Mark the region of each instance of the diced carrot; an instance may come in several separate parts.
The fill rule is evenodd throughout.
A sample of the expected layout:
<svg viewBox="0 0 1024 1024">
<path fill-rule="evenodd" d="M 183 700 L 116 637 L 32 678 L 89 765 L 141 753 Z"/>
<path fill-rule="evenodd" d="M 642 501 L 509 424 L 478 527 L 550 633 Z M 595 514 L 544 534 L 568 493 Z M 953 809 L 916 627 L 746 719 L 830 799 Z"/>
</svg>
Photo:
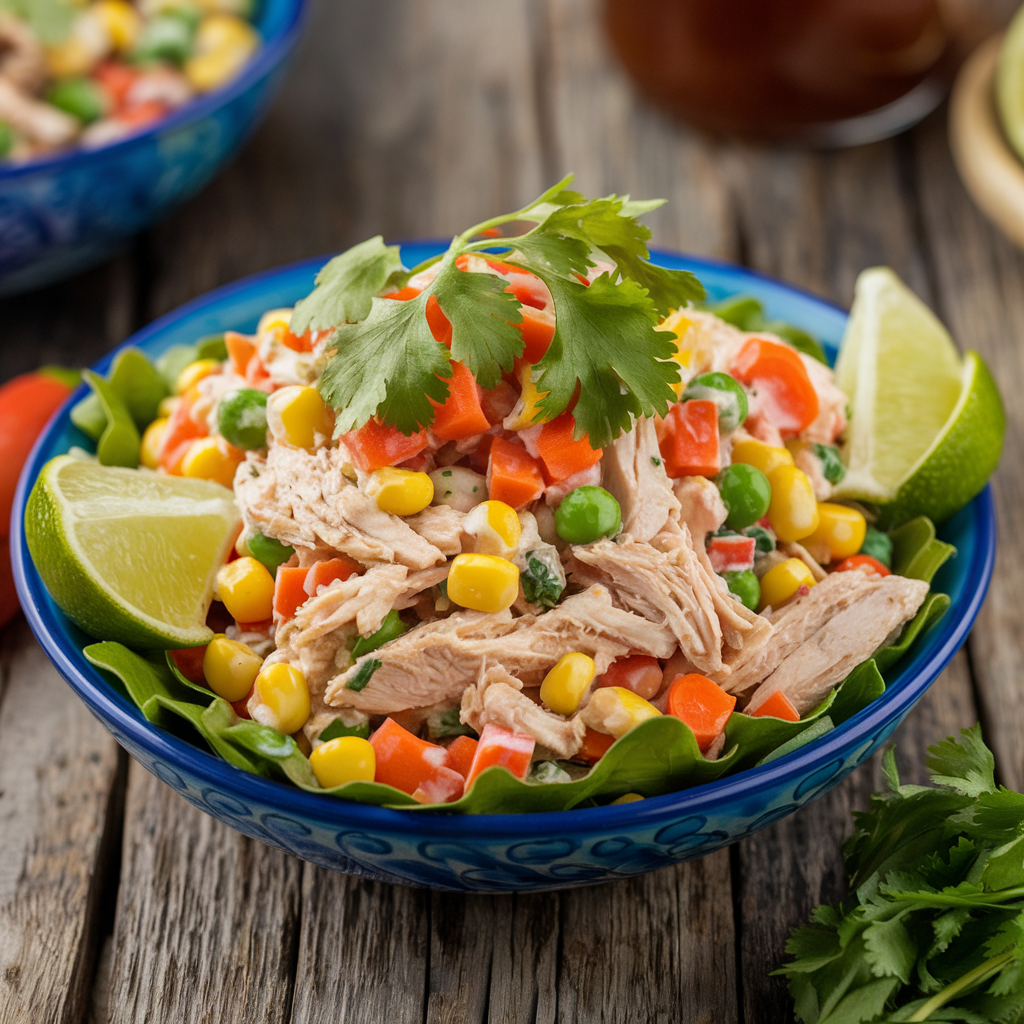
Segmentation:
<svg viewBox="0 0 1024 1024">
<path fill-rule="evenodd" d="M 286 347 L 296 352 L 303 353 L 308 353 L 313 351 L 313 333 L 311 329 L 307 329 L 301 336 L 297 336 L 286 328 L 281 335 L 281 343 Z"/>
<path fill-rule="evenodd" d="M 181 397 L 170 416 L 160 449 L 160 464 L 170 475 L 180 475 L 181 462 L 192 441 L 207 434 L 207 429 L 194 421 L 191 415 L 194 398 L 186 395 Z"/>
<path fill-rule="evenodd" d="M 599 732 L 588 727 L 585 732 L 582 745 L 576 756 L 589 764 L 594 764 L 604 756 L 615 741 L 612 735 Z"/>
<path fill-rule="evenodd" d="M 448 747 L 448 751 L 451 767 L 465 778 L 469 774 L 479 741 L 465 734 L 456 738 Z"/>
<path fill-rule="evenodd" d="M 664 433 L 660 448 L 666 471 L 670 477 L 677 478 L 687 476 L 715 476 L 720 470 L 720 457 L 717 404 L 709 400 L 696 399 L 675 404 L 670 410 L 664 422 Z"/>
<path fill-rule="evenodd" d="M 435 296 L 431 295 L 427 300 L 426 307 L 426 317 L 428 325 L 435 340 L 451 349 L 453 330 L 451 323 L 441 308 Z"/>
<path fill-rule="evenodd" d="M 714 682 L 700 674 L 691 673 L 678 677 L 671 685 L 668 695 L 667 707 L 668 713 L 684 721 L 692 730 L 702 753 L 707 751 L 723 730 L 736 704 L 736 697 L 727 693 Z"/>
<path fill-rule="evenodd" d="M 531 363 L 538 363 L 546 353 L 554 334 L 555 326 L 554 314 L 548 310 L 531 308 L 525 305 L 521 310 L 523 320 L 521 324 L 516 325 L 523 335 L 524 346 L 523 357 Z"/>
<path fill-rule="evenodd" d="M 383 467 L 396 465 L 417 455 L 427 447 L 428 441 L 425 429 L 409 435 L 404 435 L 396 427 L 382 424 L 372 419 L 361 427 L 344 435 L 342 439 L 358 467 L 367 473 Z"/>
<path fill-rule="evenodd" d="M 466 788 L 471 787 L 476 778 L 486 769 L 495 766 L 504 767 L 516 777 L 522 779 L 528 774 L 536 742 L 532 736 L 515 732 L 493 723 L 487 723 L 482 731 L 469 773 L 466 777 Z"/>
<path fill-rule="evenodd" d="M 186 679 L 198 685 L 207 685 L 203 669 L 203 662 L 206 650 L 206 645 L 197 647 L 170 650 L 169 653 L 178 670 Z"/>
<path fill-rule="evenodd" d="M 171 108 L 165 103 L 155 100 L 151 100 L 132 106 L 123 109 L 117 113 L 116 120 L 121 124 L 132 129 L 139 128 L 161 119 L 167 115 Z"/>
<path fill-rule="evenodd" d="M 346 556 L 318 561 L 305 570 L 304 589 L 306 596 L 315 596 L 319 587 L 328 585 L 335 580 L 346 580 L 359 571 L 361 567 Z"/>
<path fill-rule="evenodd" d="M 854 571 L 858 570 L 869 573 L 875 573 L 883 577 L 891 574 L 891 570 L 882 563 L 874 558 L 864 554 L 858 554 L 845 559 L 838 564 L 833 571 L 837 572 Z"/>
<path fill-rule="evenodd" d="M 776 690 L 764 700 L 760 706 L 749 714 L 753 717 L 771 717 L 792 722 L 798 722 L 801 716 L 781 690 Z"/>
<path fill-rule="evenodd" d="M 755 538 L 738 535 L 712 537 L 707 549 L 712 567 L 716 573 L 747 570 L 753 567 L 755 556 L 756 542 Z"/>
<path fill-rule="evenodd" d="M 388 717 L 370 738 L 376 754 L 376 766 L 375 781 L 390 785 L 411 795 L 420 802 L 448 802 L 457 798 L 463 793 L 464 779 L 450 764 L 449 751 L 442 747 L 419 739 L 392 719 Z"/>
<path fill-rule="evenodd" d="M 232 331 L 224 331 L 224 338 L 231 370 L 239 376 L 246 377 L 246 372 L 250 361 L 256 352 L 255 344 L 242 334 Z"/>
<path fill-rule="evenodd" d="M 589 437 L 585 435 L 577 441 L 574 437 L 575 421 L 573 415 L 567 412 L 544 424 L 537 438 L 537 449 L 544 466 L 549 482 L 560 482 L 585 470 L 597 463 L 602 458 L 603 450 L 591 448 Z"/>
<path fill-rule="evenodd" d="M 490 446 L 490 455 L 487 474 L 489 499 L 505 502 L 515 509 L 520 509 L 538 499 L 543 493 L 545 485 L 540 465 L 524 448 L 501 438 L 494 438 Z"/>
<path fill-rule="evenodd" d="M 730 371 L 735 378 L 757 392 L 761 409 L 766 418 L 786 437 L 794 436 L 807 427 L 817 418 L 819 411 L 819 400 L 806 368 L 797 351 L 789 345 L 761 338 L 750 338 L 739 352 Z"/>
<path fill-rule="evenodd" d="M 309 569 L 305 568 L 279 566 L 276 572 L 273 602 L 274 617 L 277 622 L 287 621 L 294 617 L 298 608 L 310 597 L 305 588 L 306 579 Z"/>
<path fill-rule="evenodd" d="M 635 655 L 617 659 L 612 663 L 606 671 L 595 680 L 596 688 L 607 687 L 622 687 L 629 690 L 648 701 L 655 697 L 660 689 L 663 681 L 663 670 L 657 659 L 647 655 Z"/>
<path fill-rule="evenodd" d="M 93 72 L 93 76 L 107 95 L 110 101 L 112 111 L 116 113 L 124 106 L 128 92 L 140 76 L 140 72 L 135 68 L 119 62 L 103 62 L 97 66 Z"/>
<path fill-rule="evenodd" d="M 491 427 L 482 409 L 477 384 L 472 374 L 464 364 L 452 361 L 452 377 L 447 380 L 449 395 L 442 406 L 430 399 L 435 411 L 435 418 L 431 428 L 435 436 L 443 441 L 461 440 L 485 432 Z"/>
</svg>

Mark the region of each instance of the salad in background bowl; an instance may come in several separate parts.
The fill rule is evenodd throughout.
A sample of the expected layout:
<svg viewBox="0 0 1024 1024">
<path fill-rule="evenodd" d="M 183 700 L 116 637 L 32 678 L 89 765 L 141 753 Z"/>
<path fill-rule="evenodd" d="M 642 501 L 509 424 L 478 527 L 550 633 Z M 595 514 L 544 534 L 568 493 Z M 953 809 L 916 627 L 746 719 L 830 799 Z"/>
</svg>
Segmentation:
<svg viewBox="0 0 1024 1024">
<path fill-rule="evenodd" d="M 304 266 L 225 289 L 144 332 L 44 438 L 21 484 L 25 531 L 12 539 L 29 620 L 59 668 L 128 748 L 195 802 L 244 830 L 327 866 L 445 887 L 546 888 L 628 873 L 712 849 L 776 819 L 838 781 L 884 738 L 962 642 L 988 584 L 994 543 L 988 494 L 975 498 L 999 455 L 1003 419 L 998 397 L 980 361 L 960 358 L 939 323 L 886 271 L 864 276 L 839 373 L 853 393 L 840 393 L 817 340 L 838 342 L 846 316 L 816 300 L 741 270 L 647 253 L 642 202 L 584 199 L 561 184 L 528 208 L 469 230 L 448 247 L 360 245 L 327 265 L 309 297 Z M 938 429 L 886 425 L 894 347 L 911 360 L 931 356 L 924 387 Z M 952 514 L 936 470 L 966 459 L 974 473 L 939 541 L 924 511 Z M 66 613 L 101 642 L 85 639 L 44 593 L 43 579 Z"/>
</svg>

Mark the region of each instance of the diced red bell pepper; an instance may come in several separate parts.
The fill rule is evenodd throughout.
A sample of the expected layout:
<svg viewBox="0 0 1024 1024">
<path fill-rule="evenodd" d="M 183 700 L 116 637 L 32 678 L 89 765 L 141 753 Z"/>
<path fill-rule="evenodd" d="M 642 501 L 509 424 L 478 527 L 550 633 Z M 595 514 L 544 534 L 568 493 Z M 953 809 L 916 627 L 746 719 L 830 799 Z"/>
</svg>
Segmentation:
<svg viewBox="0 0 1024 1024">
<path fill-rule="evenodd" d="M 344 435 L 342 439 L 359 469 L 369 473 L 377 469 L 398 464 L 416 456 L 427 447 L 428 441 L 425 429 L 409 435 L 404 435 L 396 427 L 382 424 L 372 419 L 361 427 Z"/>
<path fill-rule="evenodd" d="M 435 296 L 431 295 L 427 300 L 426 307 L 426 318 L 433 337 L 438 342 L 450 349 L 452 344 L 453 330 L 451 323 L 441 308 Z"/>
<path fill-rule="evenodd" d="M 707 549 L 712 567 L 716 573 L 750 570 L 754 564 L 756 544 L 756 538 L 736 535 L 730 536 L 713 537 Z"/>
<path fill-rule="evenodd" d="M 874 558 L 864 554 L 858 554 L 845 559 L 838 564 L 833 571 L 837 572 L 854 571 L 859 571 L 876 574 L 883 577 L 890 575 L 892 571 L 882 563 Z"/>
<path fill-rule="evenodd" d="M 520 509 L 540 498 L 545 486 L 540 464 L 521 446 L 500 438 L 494 438 L 490 446 L 490 456 L 487 474 L 489 499 L 503 502 L 515 509 Z"/>
<path fill-rule="evenodd" d="M 448 747 L 449 760 L 452 768 L 465 778 L 469 774 L 479 741 L 465 734 L 456 738 Z"/>
<path fill-rule="evenodd" d="M 663 669 L 656 658 L 644 655 L 634 655 L 617 659 L 609 667 L 595 682 L 595 687 L 622 687 L 631 691 L 648 701 L 655 697 L 660 689 L 663 681 Z"/>
<path fill-rule="evenodd" d="M 307 569 L 303 585 L 305 593 L 308 597 L 316 596 L 319 587 L 328 585 L 335 580 L 346 580 L 359 572 L 361 567 L 350 559 L 345 556 L 318 561 Z"/>
<path fill-rule="evenodd" d="M 109 99 L 112 113 L 117 113 L 123 108 L 129 91 L 142 74 L 139 70 L 124 63 L 110 61 L 99 64 L 93 72 L 93 76 Z"/>
<path fill-rule="evenodd" d="M 736 697 L 727 693 L 714 682 L 700 674 L 691 673 L 678 677 L 671 685 L 668 695 L 667 707 L 668 713 L 684 721 L 692 730 L 702 753 L 706 752 L 723 730 L 736 705 Z"/>
<path fill-rule="evenodd" d="M 279 566 L 276 572 L 273 605 L 275 620 L 279 622 L 287 621 L 294 617 L 299 607 L 303 605 L 310 596 L 304 588 L 309 568 Z"/>
<path fill-rule="evenodd" d="M 532 736 L 518 733 L 489 722 L 482 731 L 469 773 L 466 777 L 466 788 L 469 789 L 479 774 L 489 767 L 498 766 L 506 768 L 517 778 L 524 779 L 528 773 L 536 743 Z"/>
<path fill-rule="evenodd" d="M 574 437 L 575 419 L 571 413 L 565 412 L 553 420 L 543 425 L 536 442 L 537 449 L 550 483 L 561 482 L 591 467 L 602 458 L 603 450 L 591 448 L 589 436 L 585 435 L 577 441 Z"/>
<path fill-rule="evenodd" d="M 197 647 L 170 650 L 169 653 L 179 672 L 189 681 L 198 685 L 206 685 L 203 663 L 206 651 L 206 645 Z"/>
<path fill-rule="evenodd" d="M 760 408 L 768 420 L 786 437 L 796 436 L 817 418 L 819 411 L 819 400 L 806 368 L 797 351 L 789 345 L 761 338 L 750 338 L 739 352 L 730 371 L 735 378 L 756 392 Z"/>
<path fill-rule="evenodd" d="M 160 463 L 166 472 L 172 475 L 180 475 L 181 462 L 193 440 L 207 435 L 208 431 L 205 425 L 197 424 L 190 415 L 195 399 L 182 395 L 170 416 L 160 449 Z"/>
<path fill-rule="evenodd" d="M 585 732 L 582 746 L 575 757 L 589 764 L 594 764 L 602 758 L 615 741 L 615 736 L 599 732 L 588 727 Z"/>
<path fill-rule="evenodd" d="M 231 706 L 239 717 L 244 719 L 251 720 L 251 715 L 248 709 L 248 704 L 254 693 L 255 689 L 255 681 L 248 694 L 243 698 L 236 702 L 232 702 Z"/>
<path fill-rule="evenodd" d="M 460 440 L 486 432 L 491 426 L 483 411 L 476 382 L 472 374 L 464 364 L 452 360 L 452 376 L 447 381 L 450 394 L 442 406 L 428 398 L 435 410 L 435 418 L 431 428 L 435 436 L 443 441 Z"/>
<path fill-rule="evenodd" d="M 753 717 L 772 717 L 796 723 L 801 717 L 792 704 L 781 690 L 776 690 L 765 699 L 762 704 L 749 714 Z"/>
<path fill-rule="evenodd" d="M 699 399 L 674 404 L 663 423 L 663 435 L 660 446 L 667 474 L 674 478 L 689 476 L 715 476 L 721 469 L 718 422 L 718 407 L 714 401 Z"/>
<path fill-rule="evenodd" d="M 370 742 L 374 747 L 376 758 L 375 781 L 392 786 L 411 795 L 421 803 L 449 802 L 461 796 L 464 786 L 463 777 L 451 766 L 449 753 L 445 748 L 419 739 L 390 717 L 371 735 Z"/>
</svg>

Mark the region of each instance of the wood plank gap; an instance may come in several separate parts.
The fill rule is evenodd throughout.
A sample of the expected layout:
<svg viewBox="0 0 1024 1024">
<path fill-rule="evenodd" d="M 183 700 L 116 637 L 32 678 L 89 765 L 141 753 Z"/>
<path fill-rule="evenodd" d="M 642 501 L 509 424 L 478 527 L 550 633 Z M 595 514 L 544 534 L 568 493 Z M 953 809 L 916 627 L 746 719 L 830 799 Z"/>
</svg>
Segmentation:
<svg viewBox="0 0 1024 1024">
<path fill-rule="evenodd" d="M 736 1004 L 739 1024 L 746 1024 L 746 1012 L 744 996 L 742 942 L 743 938 L 741 894 L 742 890 L 742 866 L 738 846 L 734 844 L 728 849 L 729 857 L 731 890 L 730 894 L 733 911 L 734 927 L 734 950 L 736 978 Z"/>
<path fill-rule="evenodd" d="M 546 189 L 567 172 L 563 166 L 563 158 L 559 150 L 555 125 L 555 85 L 551 71 L 553 57 L 550 27 L 545 0 L 528 0 L 526 15 L 530 44 L 529 51 L 533 91 L 533 104 L 538 140 L 539 161 Z"/>
</svg>

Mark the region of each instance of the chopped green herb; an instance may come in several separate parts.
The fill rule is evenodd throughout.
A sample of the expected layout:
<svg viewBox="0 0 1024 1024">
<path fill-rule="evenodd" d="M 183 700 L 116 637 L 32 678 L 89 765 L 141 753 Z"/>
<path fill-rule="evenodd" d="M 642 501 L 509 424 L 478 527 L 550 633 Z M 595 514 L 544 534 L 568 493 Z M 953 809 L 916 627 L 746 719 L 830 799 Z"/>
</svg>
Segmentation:
<svg viewBox="0 0 1024 1024">
<path fill-rule="evenodd" d="M 453 475 L 452 470 L 448 469 L 441 472 L 442 477 L 450 477 Z M 452 492 L 447 492 L 450 493 Z"/>
<path fill-rule="evenodd" d="M 757 553 L 766 554 L 775 550 L 776 544 L 776 540 L 774 534 L 769 530 L 764 527 L 758 525 L 754 525 L 746 528 L 742 531 L 745 536 L 752 537 L 756 540 L 755 550 Z"/>
<path fill-rule="evenodd" d="M 365 722 L 351 726 L 345 725 L 341 718 L 336 718 L 319 734 L 319 739 L 324 742 L 340 737 L 353 736 L 365 739 L 369 739 L 370 731 L 369 723 Z"/>
<path fill-rule="evenodd" d="M 823 475 L 831 484 L 837 484 L 844 478 L 846 471 L 837 448 L 833 446 L 815 443 L 812 450 L 821 462 Z"/>
<path fill-rule="evenodd" d="M 654 466 L 661 466 L 661 459 L 656 456 L 652 456 L 651 461 Z"/>
<path fill-rule="evenodd" d="M 537 761 L 531 768 L 527 781 L 531 783 L 543 784 L 572 782 L 572 776 L 563 768 L 553 761 Z"/>
<path fill-rule="evenodd" d="M 478 486 L 474 486 L 472 489 L 472 493 L 477 493 L 478 491 Z"/>
<path fill-rule="evenodd" d="M 530 604 L 545 608 L 553 608 L 557 603 L 564 588 L 559 580 L 543 562 L 533 556 L 533 551 L 526 553 L 527 569 L 520 577 L 525 597 Z"/>
<path fill-rule="evenodd" d="M 477 736 L 476 731 L 460 721 L 460 707 L 453 707 L 438 715 L 428 719 L 428 730 L 432 737 L 443 738 L 465 735 Z"/>
<path fill-rule="evenodd" d="M 351 652 L 353 660 L 373 651 L 406 632 L 408 627 L 401 618 L 398 610 L 392 609 L 386 615 L 380 628 L 368 637 L 358 637 L 352 645 Z"/>
<path fill-rule="evenodd" d="M 369 683 L 374 673 L 382 666 L 383 662 L 378 659 L 369 659 L 363 663 L 357 672 L 346 684 L 346 688 L 357 692 L 363 690 Z"/>
<path fill-rule="evenodd" d="M 448 497 L 449 495 L 450 497 L 453 492 L 450 490 L 446 490 L 443 496 Z"/>
</svg>

